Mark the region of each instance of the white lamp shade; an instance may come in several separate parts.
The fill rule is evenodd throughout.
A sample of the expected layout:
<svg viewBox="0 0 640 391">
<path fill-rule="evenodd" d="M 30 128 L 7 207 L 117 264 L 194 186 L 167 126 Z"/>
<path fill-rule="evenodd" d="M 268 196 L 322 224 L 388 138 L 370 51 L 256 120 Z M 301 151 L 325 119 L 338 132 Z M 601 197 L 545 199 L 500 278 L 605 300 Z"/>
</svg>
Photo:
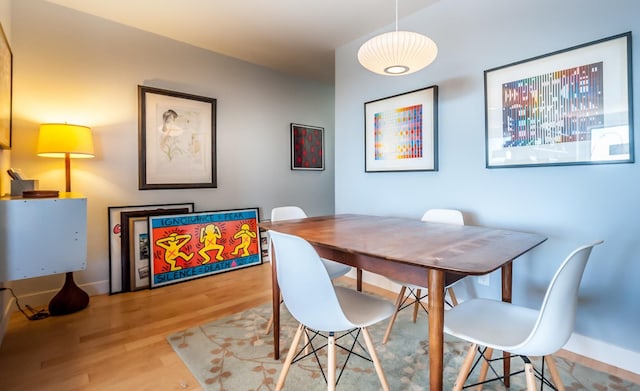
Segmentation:
<svg viewBox="0 0 640 391">
<path fill-rule="evenodd" d="M 53 157 L 64 158 L 66 153 L 72 158 L 90 158 L 94 157 L 94 150 L 92 137 L 90 128 L 85 126 L 66 124 L 42 124 L 40 127 L 37 150 L 37 155 L 44 157 Z"/>
<path fill-rule="evenodd" d="M 404 31 L 393 31 L 376 36 L 363 44 L 360 48 L 357 55 L 359 62 L 367 69 L 375 73 L 383 75 L 406 75 L 420 70 L 432 63 L 435 59 L 438 51 L 437 46 L 434 41 L 423 35 L 414 32 Z"/>
</svg>

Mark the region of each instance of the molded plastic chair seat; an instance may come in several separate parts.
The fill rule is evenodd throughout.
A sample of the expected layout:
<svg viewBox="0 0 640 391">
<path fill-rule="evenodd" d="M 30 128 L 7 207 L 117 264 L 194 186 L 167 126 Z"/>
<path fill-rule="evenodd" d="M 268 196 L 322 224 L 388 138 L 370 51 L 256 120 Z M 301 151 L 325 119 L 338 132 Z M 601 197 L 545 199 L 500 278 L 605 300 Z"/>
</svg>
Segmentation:
<svg viewBox="0 0 640 391">
<path fill-rule="evenodd" d="M 470 320 L 474 327 L 473 335 L 464 334 L 464 340 L 482 345 L 491 345 L 494 349 L 508 351 L 514 354 L 520 354 L 517 348 L 518 344 L 525 340 L 534 328 L 539 314 L 538 310 L 513 305 L 509 303 L 493 300 L 480 298 L 471 300 L 463 306 L 459 305 L 456 311 L 446 311 L 446 325 L 450 334 L 458 336 L 455 331 L 468 329 Z M 502 322 L 496 321 L 498 319 L 506 319 Z"/>
<path fill-rule="evenodd" d="M 282 207 L 277 207 L 272 209 L 271 214 L 271 221 L 279 221 L 305 218 L 307 217 L 306 213 L 300 207 L 294 206 L 284 206 Z M 351 267 L 328 259 L 321 258 L 323 264 L 329 275 L 332 280 L 345 275 L 351 270 Z M 269 334 L 273 321 L 273 314 L 266 325 L 265 334 Z"/>
<path fill-rule="evenodd" d="M 477 298 L 466 301 L 445 312 L 444 321 L 444 332 L 472 343 L 468 352 L 453 389 L 461 390 L 470 372 L 478 346 L 486 347 L 479 359 L 485 358 L 480 373 L 479 383 L 485 383 L 489 360 L 494 350 L 498 350 L 519 356 L 523 359 L 528 391 L 536 391 L 536 376 L 544 384 L 551 385 L 550 381 L 544 378 L 544 374 L 534 369 L 528 356 L 541 356 L 548 365 L 553 382 L 558 390 L 565 390 L 551 355 L 559 350 L 565 345 L 574 329 L 580 282 L 593 247 L 603 242 L 597 242 L 577 248 L 561 264 L 549 285 L 540 309 L 536 310 L 500 301 Z M 504 379 L 502 376 L 488 381 Z"/>
<path fill-rule="evenodd" d="M 343 287 L 334 287 L 320 258 L 312 246 L 302 238 L 270 230 L 269 233 L 276 256 L 276 273 L 284 303 L 292 316 L 300 322 L 276 385 L 276 390 L 282 389 L 291 364 L 297 356 L 296 351 L 302 335 L 319 331 L 328 333 L 327 352 L 328 356 L 327 365 L 327 380 L 328 390 L 334 390 L 336 385 L 336 343 L 335 332 L 358 329 L 360 334 L 364 337 L 366 348 L 370 356 L 383 389 L 388 390 L 389 388 L 369 334 L 366 328 L 389 317 L 394 311 L 394 305 L 385 300 Z"/>
</svg>

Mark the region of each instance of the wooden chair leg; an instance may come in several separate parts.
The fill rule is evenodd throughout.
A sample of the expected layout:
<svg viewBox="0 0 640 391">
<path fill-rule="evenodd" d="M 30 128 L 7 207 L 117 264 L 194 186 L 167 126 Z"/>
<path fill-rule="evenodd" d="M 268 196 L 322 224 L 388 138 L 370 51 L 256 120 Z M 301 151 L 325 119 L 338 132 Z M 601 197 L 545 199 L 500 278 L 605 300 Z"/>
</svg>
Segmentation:
<svg viewBox="0 0 640 391">
<path fill-rule="evenodd" d="M 447 292 L 448 292 L 451 299 L 451 302 L 453 306 L 457 306 L 458 304 L 458 302 L 454 291 L 452 287 L 448 287 L 450 288 L 447 288 Z"/>
<path fill-rule="evenodd" d="M 333 332 L 330 332 L 328 338 L 328 349 L 327 372 L 327 379 L 328 391 L 335 391 L 336 383 L 336 358 L 335 337 Z"/>
<path fill-rule="evenodd" d="M 416 323 L 417 319 L 418 312 L 420 305 L 421 289 L 417 289 L 416 292 L 416 299 L 414 304 L 413 317 L 413 323 Z"/>
<path fill-rule="evenodd" d="M 284 385 L 285 381 L 287 375 L 293 359 L 296 353 L 296 350 L 303 332 L 304 326 L 300 324 L 295 334 L 286 358 L 281 372 L 277 382 L 275 390 L 280 391 Z"/>
<path fill-rule="evenodd" d="M 402 304 L 407 287 L 406 286 L 402 286 L 402 287 L 396 301 L 396 308 L 393 314 L 390 319 L 383 339 L 382 344 L 386 344 L 397 316 L 398 313 L 400 309 L 401 304 Z"/>
<path fill-rule="evenodd" d="M 558 370 L 555 361 L 551 355 L 548 355 L 543 358 L 547 364 L 552 380 L 558 391 L 566 391 L 562 381 Z"/>
<path fill-rule="evenodd" d="M 463 387 L 472 365 L 474 360 L 477 347 L 477 344 L 472 344 L 468 351 L 453 387 L 453 391 L 461 391 Z"/>
<path fill-rule="evenodd" d="M 370 356 L 373 362 L 374 366 L 382 387 L 384 391 L 389 391 L 389 386 L 385 376 L 380 362 L 378 358 L 373 344 L 370 336 L 366 328 L 361 328 L 361 332 L 365 341 L 366 346 Z"/>
<path fill-rule="evenodd" d="M 535 375 L 533 367 L 533 365 L 529 362 L 530 363 L 525 363 L 525 374 L 527 387 L 527 391 L 536 391 L 536 384 Z"/>
<path fill-rule="evenodd" d="M 265 335 L 269 335 L 271 328 L 273 324 L 273 318 L 274 320 L 273 314 L 272 314 L 268 322 L 264 333 Z"/>
<path fill-rule="evenodd" d="M 485 351 L 484 355 L 486 359 L 482 361 L 481 367 L 479 375 L 478 382 L 482 382 L 486 380 L 487 373 L 489 368 L 489 363 L 490 362 L 486 361 L 491 359 L 493 353 L 493 349 L 488 347 Z M 481 391 L 483 387 L 483 384 L 479 384 L 476 389 L 476 391 Z"/>
</svg>

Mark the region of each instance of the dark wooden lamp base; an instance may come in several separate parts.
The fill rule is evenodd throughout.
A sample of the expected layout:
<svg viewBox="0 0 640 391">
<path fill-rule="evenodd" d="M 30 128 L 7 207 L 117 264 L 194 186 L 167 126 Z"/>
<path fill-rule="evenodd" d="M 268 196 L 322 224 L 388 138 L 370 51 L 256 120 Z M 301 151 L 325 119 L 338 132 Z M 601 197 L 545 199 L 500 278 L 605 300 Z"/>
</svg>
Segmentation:
<svg viewBox="0 0 640 391">
<path fill-rule="evenodd" d="M 62 288 L 52 299 L 49 304 L 49 313 L 54 316 L 70 314 L 86 308 L 89 302 L 89 298 L 88 294 L 76 285 L 73 276 L 73 272 L 67 272 L 65 278 L 65 282 Z"/>
</svg>

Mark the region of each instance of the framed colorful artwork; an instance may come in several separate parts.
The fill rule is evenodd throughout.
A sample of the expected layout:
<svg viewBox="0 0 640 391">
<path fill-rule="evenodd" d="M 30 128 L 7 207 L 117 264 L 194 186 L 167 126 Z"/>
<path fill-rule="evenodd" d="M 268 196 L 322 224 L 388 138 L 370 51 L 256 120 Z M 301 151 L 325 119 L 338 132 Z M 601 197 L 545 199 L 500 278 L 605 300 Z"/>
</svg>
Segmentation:
<svg viewBox="0 0 640 391">
<path fill-rule="evenodd" d="M 130 231 L 133 227 L 131 220 L 142 218 L 147 220 L 149 216 L 159 216 L 181 214 L 192 212 L 189 208 L 183 207 L 177 208 L 155 209 L 131 211 L 127 211 L 121 212 L 121 248 L 123 249 L 121 253 L 122 281 L 122 285 L 123 291 L 129 291 L 133 290 L 132 282 L 131 276 L 133 272 L 134 264 L 131 254 L 139 242 L 139 238 L 133 238 Z"/>
<path fill-rule="evenodd" d="M 0 24 L 0 149 L 11 149 L 12 127 L 12 70 L 13 64 L 12 59 L 12 52 L 2 26 Z"/>
<path fill-rule="evenodd" d="M 633 145 L 631 63 L 631 33 L 629 32 L 485 71 L 486 168 L 616 163 L 632 163 L 634 159 Z"/>
<path fill-rule="evenodd" d="M 122 230 L 121 219 L 121 213 L 135 211 L 159 209 L 186 208 L 189 212 L 193 212 L 194 208 L 194 203 L 178 203 L 174 204 L 139 205 L 135 206 L 118 206 L 108 207 L 108 226 L 109 260 L 110 264 L 109 273 L 110 284 L 109 289 L 110 294 L 123 292 L 122 256 L 122 247 L 121 234 Z"/>
<path fill-rule="evenodd" d="M 291 123 L 291 170 L 325 170 L 324 159 L 324 128 L 318 127 Z"/>
<path fill-rule="evenodd" d="M 139 114 L 139 190 L 158 189 L 205 188 L 217 188 L 216 159 L 216 99 L 142 86 L 138 86 Z"/>
<path fill-rule="evenodd" d="M 364 103 L 365 119 L 365 172 L 414 171 L 438 171 L 437 124 L 437 104 L 438 86 L 431 86 L 426 88 Z"/>
<path fill-rule="evenodd" d="M 258 226 L 258 208 L 250 208 L 165 216 L 149 216 L 150 267 L 150 286 L 153 288 L 219 273 L 260 264 L 262 263 L 261 242 Z"/>
</svg>

